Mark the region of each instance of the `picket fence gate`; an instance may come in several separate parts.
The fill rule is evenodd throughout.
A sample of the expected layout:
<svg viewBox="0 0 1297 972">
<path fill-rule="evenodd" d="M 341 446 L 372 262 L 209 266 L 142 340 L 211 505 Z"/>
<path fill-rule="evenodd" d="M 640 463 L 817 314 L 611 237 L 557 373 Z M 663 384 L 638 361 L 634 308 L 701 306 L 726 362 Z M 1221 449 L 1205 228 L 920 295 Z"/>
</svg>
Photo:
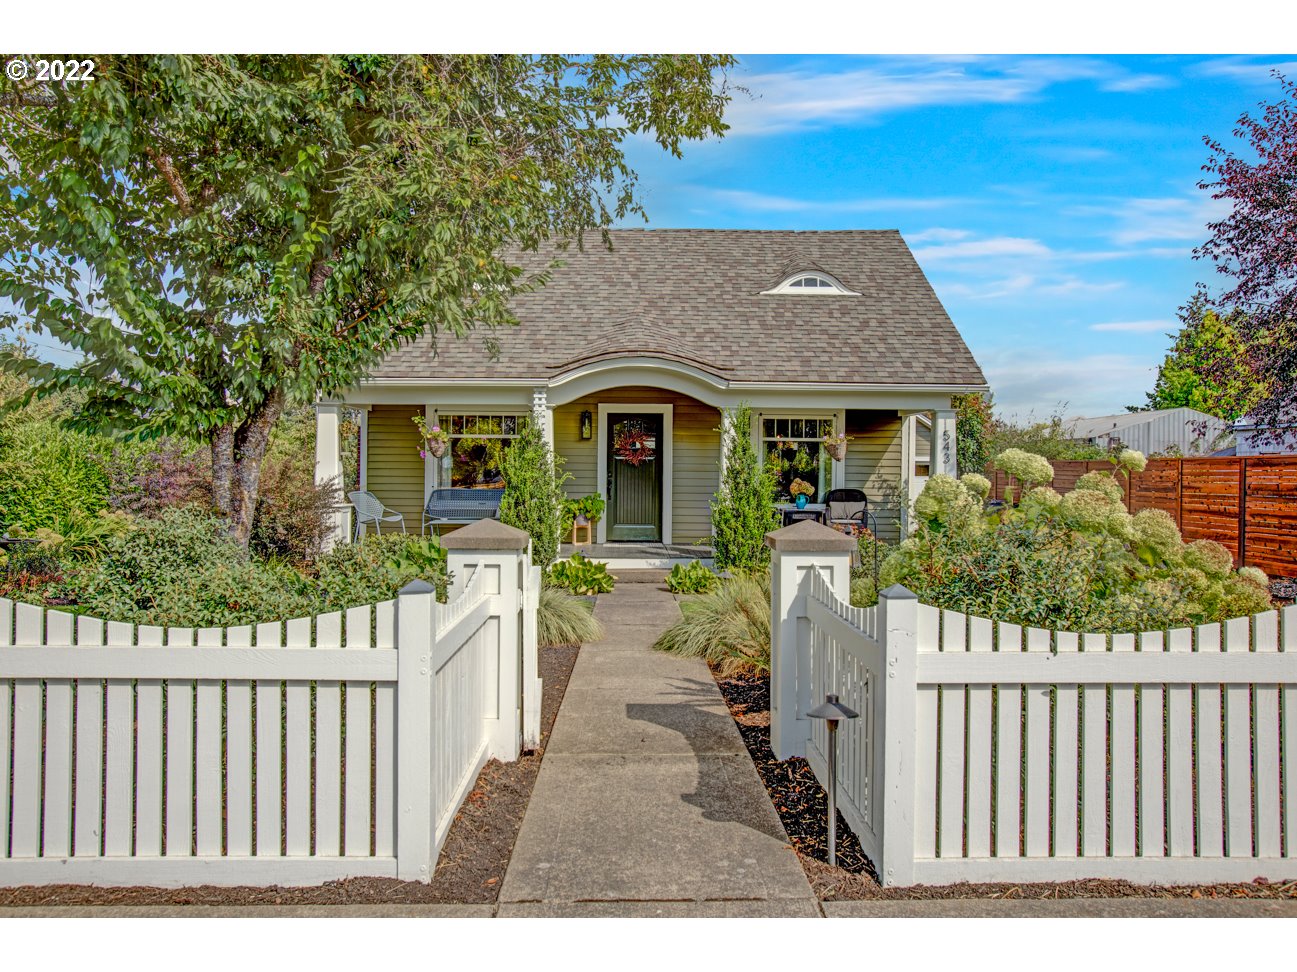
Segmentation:
<svg viewBox="0 0 1297 972">
<path fill-rule="evenodd" d="M 451 548 L 448 560 L 455 581 L 447 604 L 438 604 L 432 586 L 414 581 L 396 599 L 308 618 L 224 628 L 136 627 L 0 599 L 0 885 L 79 883 L 128 885 L 249 884 L 303 885 L 358 875 L 428 880 L 453 817 L 488 757 L 512 760 L 540 734 L 534 610 L 540 579 L 525 548 L 504 551 L 490 530 L 494 549 Z M 475 534 L 466 528 L 459 544 L 471 545 Z"/>
<path fill-rule="evenodd" d="M 1189 629 L 1108 635 L 1025 628 L 925 606 L 901 586 L 883 591 L 877 608 L 853 608 L 846 602 L 850 554 L 784 549 L 773 556 L 772 744 L 779 759 L 803 755 L 826 784 L 827 727 L 804 714 L 832 691 L 861 715 L 839 724 L 838 805 L 886 885 L 1119 878 L 1143 883 L 1290 880 L 1297 874 L 1297 606 Z"/>
</svg>

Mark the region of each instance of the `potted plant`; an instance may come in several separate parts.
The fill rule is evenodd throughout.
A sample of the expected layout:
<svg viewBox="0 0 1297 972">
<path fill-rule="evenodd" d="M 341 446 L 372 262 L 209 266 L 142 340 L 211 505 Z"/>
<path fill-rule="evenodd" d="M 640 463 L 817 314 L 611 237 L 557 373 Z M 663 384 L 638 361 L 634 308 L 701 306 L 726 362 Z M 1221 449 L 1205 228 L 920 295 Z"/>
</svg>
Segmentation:
<svg viewBox="0 0 1297 972">
<path fill-rule="evenodd" d="M 815 488 L 800 478 L 795 478 L 789 488 L 789 490 L 793 497 L 798 509 L 803 509 L 807 504 L 809 496 L 814 494 Z"/>
<path fill-rule="evenodd" d="M 596 493 L 583 497 L 576 502 L 576 518 L 579 523 L 595 524 L 601 518 L 605 508 L 605 502 L 602 496 Z"/>
<path fill-rule="evenodd" d="M 825 436 L 822 440 L 826 450 L 832 459 L 840 462 L 845 460 L 846 451 L 848 438 L 844 431 L 840 433 L 831 433 Z"/>
<path fill-rule="evenodd" d="M 420 457 L 425 458 L 429 453 L 435 458 L 440 459 L 444 454 L 450 438 L 448 434 L 435 423 L 430 428 L 422 415 L 415 415 L 412 420 L 418 428 L 421 436 Z"/>
</svg>

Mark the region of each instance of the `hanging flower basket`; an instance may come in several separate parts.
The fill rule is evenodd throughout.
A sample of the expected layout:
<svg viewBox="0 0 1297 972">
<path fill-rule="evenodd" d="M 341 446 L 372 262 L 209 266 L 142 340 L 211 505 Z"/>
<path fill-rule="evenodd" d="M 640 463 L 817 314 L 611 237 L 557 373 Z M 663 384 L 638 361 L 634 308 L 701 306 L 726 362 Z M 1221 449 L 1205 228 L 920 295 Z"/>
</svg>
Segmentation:
<svg viewBox="0 0 1297 972">
<path fill-rule="evenodd" d="M 655 455 L 655 451 L 653 447 L 654 438 L 644 431 L 632 430 L 619 433 L 614 440 L 613 451 L 617 458 L 633 466 L 638 466 L 644 462 L 653 459 Z"/>
<path fill-rule="evenodd" d="M 833 460 L 840 462 L 844 461 L 846 455 L 848 438 L 845 433 L 836 433 L 827 435 L 822 440 L 826 451 Z"/>
<path fill-rule="evenodd" d="M 436 459 L 440 459 L 445 453 L 449 440 L 449 435 L 436 424 L 428 428 L 423 416 L 417 415 L 412 418 L 420 432 L 420 446 L 419 451 L 421 459 L 429 455 Z"/>
</svg>

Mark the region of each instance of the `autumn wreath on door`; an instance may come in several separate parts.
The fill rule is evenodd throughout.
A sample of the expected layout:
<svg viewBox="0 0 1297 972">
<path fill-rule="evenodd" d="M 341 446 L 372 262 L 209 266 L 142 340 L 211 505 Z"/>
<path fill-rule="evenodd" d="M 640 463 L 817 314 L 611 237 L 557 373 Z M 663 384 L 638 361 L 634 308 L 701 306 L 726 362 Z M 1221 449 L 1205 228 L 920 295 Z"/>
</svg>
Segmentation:
<svg viewBox="0 0 1297 972">
<path fill-rule="evenodd" d="M 614 439 L 613 447 L 614 455 L 619 459 L 633 466 L 638 466 L 644 462 L 653 459 L 655 455 L 656 436 L 642 430 L 631 429 L 619 432 Z"/>
</svg>

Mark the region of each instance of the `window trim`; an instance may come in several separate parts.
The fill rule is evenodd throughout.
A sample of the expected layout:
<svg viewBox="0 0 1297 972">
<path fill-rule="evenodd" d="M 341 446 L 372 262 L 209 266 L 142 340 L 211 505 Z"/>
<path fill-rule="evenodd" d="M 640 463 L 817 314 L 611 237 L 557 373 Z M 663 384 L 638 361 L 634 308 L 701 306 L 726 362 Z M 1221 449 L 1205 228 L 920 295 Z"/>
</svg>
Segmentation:
<svg viewBox="0 0 1297 972">
<path fill-rule="evenodd" d="M 775 441 L 774 437 L 766 438 L 764 434 L 764 424 L 766 420 L 808 419 L 832 422 L 835 429 L 844 430 L 846 421 L 845 410 L 798 410 L 794 409 L 775 412 L 760 411 L 754 417 L 753 437 L 760 468 L 764 469 L 767 453 L 766 443 Z M 828 482 L 820 484 L 820 493 L 826 493 L 831 489 L 842 488 L 845 484 L 845 463 L 836 461 L 828 456 Z M 787 442 L 817 442 L 822 444 L 822 437 L 783 438 Z"/>
<path fill-rule="evenodd" d="M 425 420 L 430 427 L 444 420 L 448 423 L 451 416 L 490 416 L 511 417 L 535 420 L 532 411 L 524 407 L 460 406 L 439 407 L 431 404 L 424 406 Z M 425 458 L 425 482 L 424 499 L 425 505 L 433 489 L 450 485 L 453 471 L 453 451 L 449 447 L 439 460 L 429 453 Z M 489 433 L 460 433 L 450 438 L 515 439 L 519 433 L 512 435 Z M 445 431 L 450 435 L 448 425 Z"/>
<path fill-rule="evenodd" d="M 810 270 L 802 270 L 788 276 L 775 287 L 762 293 L 766 295 L 819 296 L 860 296 L 860 294 L 847 288 L 834 277 L 822 271 Z M 796 282 L 806 278 L 813 278 L 829 286 L 803 287 L 793 286 Z"/>
</svg>

